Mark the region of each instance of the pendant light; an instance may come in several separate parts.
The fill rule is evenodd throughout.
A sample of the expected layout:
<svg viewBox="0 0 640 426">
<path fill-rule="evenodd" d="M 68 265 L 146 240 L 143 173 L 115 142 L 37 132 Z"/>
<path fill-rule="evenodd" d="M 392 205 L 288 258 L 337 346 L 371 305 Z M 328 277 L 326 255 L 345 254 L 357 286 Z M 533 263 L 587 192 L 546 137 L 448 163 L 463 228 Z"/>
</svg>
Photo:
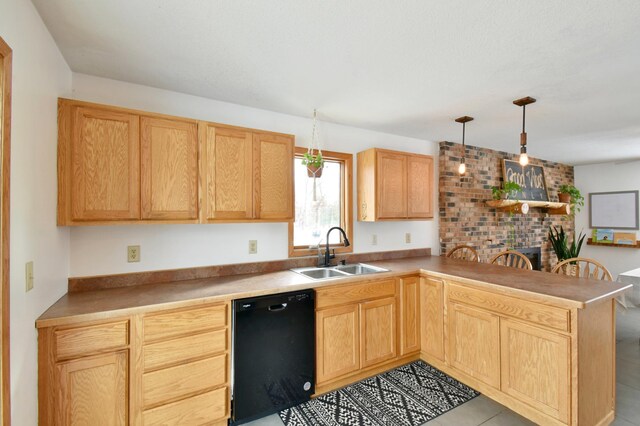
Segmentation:
<svg viewBox="0 0 640 426">
<path fill-rule="evenodd" d="M 465 129 L 466 123 L 473 120 L 473 117 L 467 116 L 463 116 L 455 119 L 456 122 L 464 124 L 463 125 L 462 148 L 461 162 L 458 169 L 458 173 L 461 175 L 464 175 L 466 171 L 466 166 L 465 159 L 466 161 L 465 133 Z"/>
<path fill-rule="evenodd" d="M 523 167 L 527 165 L 529 161 L 527 153 L 527 135 L 525 131 L 525 119 L 526 105 L 536 102 L 536 99 L 529 97 L 519 99 L 515 100 L 514 99 L 513 103 L 518 106 L 522 107 L 523 112 L 522 131 L 520 138 L 520 153 L 519 162 Z"/>
</svg>

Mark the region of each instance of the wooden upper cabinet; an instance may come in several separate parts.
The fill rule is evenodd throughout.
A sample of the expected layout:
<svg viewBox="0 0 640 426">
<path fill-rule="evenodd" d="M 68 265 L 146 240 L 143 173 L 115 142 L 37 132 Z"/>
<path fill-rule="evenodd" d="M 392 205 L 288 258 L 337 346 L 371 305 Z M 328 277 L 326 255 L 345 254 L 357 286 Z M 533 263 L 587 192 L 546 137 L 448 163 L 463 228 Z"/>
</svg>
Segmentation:
<svg viewBox="0 0 640 426">
<path fill-rule="evenodd" d="M 220 219 L 253 219 L 253 169 L 252 158 L 253 144 L 252 133 L 246 130 L 221 127 L 217 127 L 209 123 L 200 123 L 200 137 L 203 147 L 202 175 L 203 181 L 203 217 L 205 221 Z"/>
<path fill-rule="evenodd" d="M 178 223 L 206 223 L 220 221 L 294 221 L 293 184 L 294 136 L 260 131 L 66 99 L 58 100 L 58 225 L 99 225 L 123 223 L 165 222 Z"/>
<path fill-rule="evenodd" d="M 172 120 L 142 116 L 141 121 L 141 193 L 142 219 L 158 219 L 171 220 L 175 219 L 196 220 L 198 216 L 198 149 L 197 126 L 195 122 Z"/>
<path fill-rule="evenodd" d="M 425 156 L 407 156 L 407 201 L 408 217 L 413 218 L 433 218 L 434 214 L 433 207 L 433 158 Z"/>
<path fill-rule="evenodd" d="M 403 154 L 399 154 L 383 152 L 377 153 L 377 169 L 378 185 L 377 189 L 378 201 L 378 218 L 383 219 L 407 218 L 407 156 Z"/>
<path fill-rule="evenodd" d="M 256 218 L 267 219 L 294 220 L 293 191 L 293 176 L 294 142 L 293 137 L 264 133 L 254 133 L 253 137 L 254 147 L 254 173 L 256 174 L 255 207 Z"/>
<path fill-rule="evenodd" d="M 433 160 L 431 156 L 373 148 L 357 154 L 358 164 L 357 170 L 358 178 L 358 220 L 363 221 L 418 219 L 433 218 L 433 197 L 434 191 Z"/>
<path fill-rule="evenodd" d="M 66 121 L 60 130 L 68 132 L 65 136 L 70 136 L 70 142 L 60 149 L 60 161 L 64 167 L 67 161 L 71 163 L 63 182 L 68 185 L 61 196 L 70 198 L 71 212 L 58 213 L 74 221 L 127 220 L 140 218 L 139 135 L 139 116 L 131 114 L 89 107 L 68 107 L 60 112 L 61 120 L 71 120 L 71 125 Z"/>
</svg>

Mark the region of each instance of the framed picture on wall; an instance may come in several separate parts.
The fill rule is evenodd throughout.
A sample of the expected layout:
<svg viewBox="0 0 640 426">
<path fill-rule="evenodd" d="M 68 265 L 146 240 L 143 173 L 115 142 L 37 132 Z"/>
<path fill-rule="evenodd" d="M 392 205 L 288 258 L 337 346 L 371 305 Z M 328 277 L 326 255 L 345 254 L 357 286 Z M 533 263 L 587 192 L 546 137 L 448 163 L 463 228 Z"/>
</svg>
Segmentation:
<svg viewBox="0 0 640 426">
<path fill-rule="evenodd" d="M 635 230 L 639 229 L 639 191 L 624 191 L 593 193 L 589 193 L 589 224 L 590 228 L 631 229 Z"/>
</svg>

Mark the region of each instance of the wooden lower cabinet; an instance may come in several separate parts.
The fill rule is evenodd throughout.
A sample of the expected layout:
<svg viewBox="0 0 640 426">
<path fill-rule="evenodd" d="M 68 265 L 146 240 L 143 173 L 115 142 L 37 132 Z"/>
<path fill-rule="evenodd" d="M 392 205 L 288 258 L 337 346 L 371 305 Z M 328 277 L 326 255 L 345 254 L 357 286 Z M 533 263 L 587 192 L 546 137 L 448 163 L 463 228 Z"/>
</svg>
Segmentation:
<svg viewBox="0 0 640 426">
<path fill-rule="evenodd" d="M 360 369 L 360 341 L 359 308 L 358 303 L 319 311 L 316 315 L 316 363 L 317 383 L 327 382 L 338 377 L 347 375 Z"/>
<path fill-rule="evenodd" d="M 400 354 L 405 355 L 411 353 L 420 351 L 420 319 L 421 315 L 420 304 L 420 277 L 407 277 L 400 280 L 400 342 Z"/>
<path fill-rule="evenodd" d="M 319 289 L 316 294 L 316 381 L 324 391 L 326 383 L 334 383 L 392 361 L 398 358 L 398 341 L 397 298 L 398 294 L 396 278 L 369 282 L 362 284 L 344 285 L 339 287 Z"/>
<path fill-rule="evenodd" d="M 444 284 L 442 280 L 426 277 L 422 277 L 420 283 L 420 351 L 441 361 L 445 361 L 444 334 Z"/>
<path fill-rule="evenodd" d="M 57 380 L 59 387 L 58 399 L 54 410 L 55 424 L 62 425 L 128 425 L 127 417 L 128 403 L 128 382 L 127 378 L 128 362 L 127 350 L 118 352 L 82 358 L 56 364 Z"/>
<path fill-rule="evenodd" d="M 449 358 L 450 365 L 479 380 L 496 388 L 500 388 L 500 318 L 495 314 L 456 303 L 449 303 L 448 308 L 449 334 Z"/>
<path fill-rule="evenodd" d="M 367 367 L 395 358 L 397 354 L 396 345 L 396 301 L 394 297 L 365 302 L 360 304 L 360 314 L 361 367 Z"/>
<path fill-rule="evenodd" d="M 563 422 L 567 422 L 569 418 L 570 394 L 569 378 L 570 366 L 570 343 L 568 337 L 519 322 L 507 319 L 501 317 L 501 390 L 510 395 Z"/>
</svg>

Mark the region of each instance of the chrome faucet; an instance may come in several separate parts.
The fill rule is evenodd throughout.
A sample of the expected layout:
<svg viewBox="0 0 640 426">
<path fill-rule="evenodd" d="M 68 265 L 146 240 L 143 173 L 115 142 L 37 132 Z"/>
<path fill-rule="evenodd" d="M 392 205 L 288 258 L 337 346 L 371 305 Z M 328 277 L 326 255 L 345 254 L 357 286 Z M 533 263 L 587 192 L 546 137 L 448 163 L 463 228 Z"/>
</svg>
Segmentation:
<svg viewBox="0 0 640 426">
<path fill-rule="evenodd" d="M 348 239 L 344 230 L 340 227 L 331 227 L 327 232 L 326 237 L 326 245 L 324 255 L 322 254 L 320 249 L 320 245 L 318 245 L 318 267 L 329 267 L 331 259 L 335 258 L 335 250 L 333 250 L 333 254 L 330 250 L 329 237 L 330 233 L 334 230 L 338 230 L 342 234 L 344 247 L 350 246 L 350 243 Z"/>
</svg>

